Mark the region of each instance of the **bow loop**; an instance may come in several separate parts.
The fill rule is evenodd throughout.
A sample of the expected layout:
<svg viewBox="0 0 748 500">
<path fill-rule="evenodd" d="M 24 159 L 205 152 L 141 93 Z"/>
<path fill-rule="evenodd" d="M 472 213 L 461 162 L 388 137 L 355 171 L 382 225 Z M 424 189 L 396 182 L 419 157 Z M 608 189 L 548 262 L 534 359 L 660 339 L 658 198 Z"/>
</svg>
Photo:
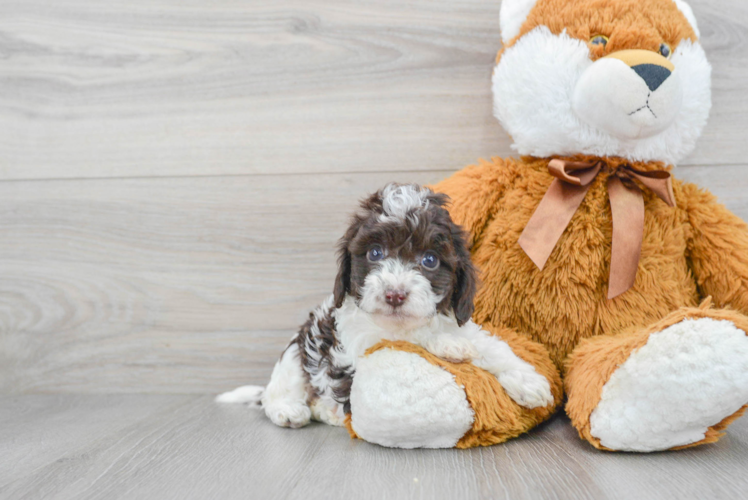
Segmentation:
<svg viewBox="0 0 748 500">
<path fill-rule="evenodd" d="M 666 203 L 669 207 L 676 207 L 676 203 L 672 185 L 672 178 L 670 173 L 664 170 L 648 171 L 641 171 L 626 165 L 625 170 L 628 175 L 642 183 L 645 187 L 651 191 Z"/>
<path fill-rule="evenodd" d="M 630 289 L 634 284 L 640 256 L 644 225 L 644 203 L 641 190 L 635 181 L 639 182 L 671 207 L 676 206 L 670 173 L 664 170 L 652 171 L 640 171 L 629 165 L 621 165 L 612 169 L 601 160 L 593 162 L 576 162 L 554 159 L 548 163 L 548 171 L 555 178 L 524 230 L 518 244 L 541 271 L 596 177 L 603 169 L 609 173 L 608 188 L 612 214 L 613 231 L 608 298 L 612 299 Z"/>
<path fill-rule="evenodd" d="M 603 162 L 597 162 L 593 163 L 587 162 L 574 162 L 554 159 L 549 162 L 548 167 L 549 173 L 558 179 L 577 186 L 589 186 L 603 167 Z"/>
</svg>

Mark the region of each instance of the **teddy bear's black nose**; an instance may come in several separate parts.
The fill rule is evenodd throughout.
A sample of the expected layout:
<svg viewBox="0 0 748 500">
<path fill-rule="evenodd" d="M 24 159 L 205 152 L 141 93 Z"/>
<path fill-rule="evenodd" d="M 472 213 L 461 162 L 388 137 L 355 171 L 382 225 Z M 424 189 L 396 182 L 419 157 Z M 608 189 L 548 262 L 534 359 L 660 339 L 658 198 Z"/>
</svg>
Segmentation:
<svg viewBox="0 0 748 500">
<path fill-rule="evenodd" d="M 641 64 L 631 67 L 645 82 L 650 90 L 653 92 L 662 85 L 663 82 L 672 74 L 670 70 L 662 66 L 654 64 Z"/>
</svg>

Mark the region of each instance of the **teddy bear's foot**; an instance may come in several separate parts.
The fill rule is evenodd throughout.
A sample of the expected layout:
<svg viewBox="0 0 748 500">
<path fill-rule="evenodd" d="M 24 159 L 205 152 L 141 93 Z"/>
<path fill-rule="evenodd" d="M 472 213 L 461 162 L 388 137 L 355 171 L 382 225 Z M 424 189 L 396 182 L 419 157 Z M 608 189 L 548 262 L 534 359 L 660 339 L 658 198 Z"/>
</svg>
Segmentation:
<svg viewBox="0 0 748 500">
<path fill-rule="evenodd" d="M 599 447 L 612 450 L 645 452 L 663 450 L 717 441 L 720 430 L 740 415 L 748 400 L 748 338 L 745 330 L 726 318 L 732 315 L 744 323 L 747 319 L 732 311 L 712 311 L 715 317 L 686 317 L 642 338 L 639 333 L 614 337 L 603 337 L 584 345 L 580 353 L 574 354 L 567 384 L 569 391 L 567 410 L 583 436 Z M 574 414 L 582 406 L 581 398 L 594 398 L 594 389 L 602 378 L 607 378 L 587 419 L 580 428 L 579 415 Z M 625 354 L 624 358 L 612 365 L 608 362 Z M 580 369 L 590 370 L 585 378 Z M 586 377 L 588 386 L 579 385 Z M 600 363 L 594 368 L 594 358 Z"/>
<path fill-rule="evenodd" d="M 416 353 L 385 349 L 375 352 L 358 362 L 350 398 L 353 429 L 357 435 L 367 441 L 384 446 L 402 448 L 452 448 L 473 425 L 474 415 L 463 388 L 456 384 L 454 376 L 441 368 L 430 363 Z"/>
<path fill-rule="evenodd" d="M 404 448 L 466 448 L 498 444 L 526 432 L 552 415 L 563 396 L 560 376 L 544 347 L 503 327 L 488 326 L 489 331 L 503 339 L 517 356 L 534 367 L 533 373 L 550 383 L 551 396 L 544 399 L 552 401 L 548 405 L 531 409 L 522 406 L 512 399 L 495 375 L 471 363 L 450 363 L 421 347 L 402 341 L 383 341 L 370 349 L 358 362 L 350 393 L 351 413 L 345 424 L 351 436 L 385 446 Z"/>
</svg>

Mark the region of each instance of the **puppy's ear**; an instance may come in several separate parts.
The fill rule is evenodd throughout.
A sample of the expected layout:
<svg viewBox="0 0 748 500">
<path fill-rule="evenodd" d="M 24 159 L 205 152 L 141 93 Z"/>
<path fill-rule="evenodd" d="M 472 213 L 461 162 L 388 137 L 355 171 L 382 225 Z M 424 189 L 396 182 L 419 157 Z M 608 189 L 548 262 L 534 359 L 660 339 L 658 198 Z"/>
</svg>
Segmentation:
<svg viewBox="0 0 748 500">
<path fill-rule="evenodd" d="M 333 293 L 334 297 L 335 308 L 341 308 L 346 296 L 350 289 L 351 263 L 352 259 L 346 243 L 341 239 L 338 248 L 338 263 L 339 269 L 335 281 Z"/>
<path fill-rule="evenodd" d="M 466 242 L 466 236 L 461 227 L 452 222 L 452 237 L 454 248 L 457 258 L 457 263 L 455 272 L 456 276 L 456 283 L 453 290 L 451 302 L 452 308 L 456 318 L 458 326 L 462 326 L 471 319 L 474 309 L 474 302 L 477 286 L 477 272 L 475 267 L 472 262 L 468 246 Z"/>
<path fill-rule="evenodd" d="M 335 281 L 333 293 L 334 297 L 335 307 L 340 308 L 344 301 L 346 296 L 351 290 L 352 256 L 350 252 L 350 246 L 352 241 L 365 221 L 364 217 L 360 215 L 355 215 L 352 219 L 351 223 L 345 234 L 339 241 L 337 246 L 338 260 L 338 272 Z"/>
</svg>

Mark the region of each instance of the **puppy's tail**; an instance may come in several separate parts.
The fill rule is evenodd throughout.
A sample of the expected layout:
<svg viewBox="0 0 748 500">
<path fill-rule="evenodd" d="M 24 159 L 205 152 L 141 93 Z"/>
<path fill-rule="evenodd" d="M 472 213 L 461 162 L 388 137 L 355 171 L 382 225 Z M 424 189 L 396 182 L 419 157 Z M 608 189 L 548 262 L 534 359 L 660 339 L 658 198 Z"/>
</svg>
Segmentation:
<svg viewBox="0 0 748 500">
<path fill-rule="evenodd" d="M 235 403 L 248 404 L 252 406 L 261 406 L 261 399 L 265 389 L 264 387 L 247 385 L 239 387 L 231 391 L 220 394 L 215 399 L 216 402 L 221 403 Z"/>
</svg>

